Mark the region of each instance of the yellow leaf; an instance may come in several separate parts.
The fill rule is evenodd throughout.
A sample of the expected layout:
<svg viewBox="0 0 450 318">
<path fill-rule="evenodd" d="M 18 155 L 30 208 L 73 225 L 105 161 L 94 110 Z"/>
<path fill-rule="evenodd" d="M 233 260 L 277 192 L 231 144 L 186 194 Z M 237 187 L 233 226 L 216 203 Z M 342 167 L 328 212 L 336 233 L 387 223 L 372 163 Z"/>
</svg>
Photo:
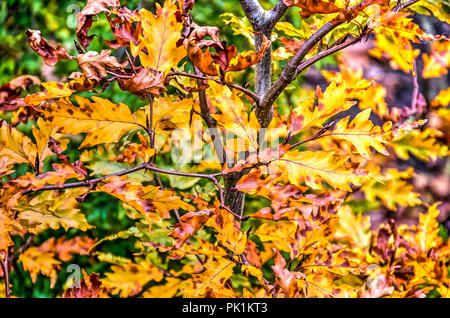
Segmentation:
<svg viewBox="0 0 450 318">
<path fill-rule="evenodd" d="M 370 147 L 372 147 L 379 152 L 385 155 L 389 155 L 389 152 L 385 148 L 383 144 L 387 143 L 393 138 L 392 129 L 392 122 L 386 122 L 382 128 L 379 126 L 374 126 L 371 120 L 368 120 L 372 109 L 366 109 L 358 114 L 349 125 L 349 116 L 338 122 L 333 130 L 329 133 L 333 138 L 340 139 L 345 139 L 353 144 L 359 154 L 368 159 L 372 159 L 373 157 Z"/>
<path fill-rule="evenodd" d="M 120 297 L 128 297 L 137 295 L 145 284 L 153 280 L 157 282 L 161 281 L 164 277 L 163 273 L 155 266 L 149 262 L 145 261 L 137 264 L 131 262 L 121 266 L 111 266 L 112 272 L 106 273 L 106 277 L 102 280 L 102 284 L 107 288 L 111 290 L 111 293 L 116 294 L 118 293 Z"/>
<path fill-rule="evenodd" d="M 56 282 L 57 278 L 58 271 L 60 267 L 61 262 L 54 258 L 54 253 L 45 251 L 40 251 L 38 247 L 30 247 L 19 255 L 19 260 L 22 264 L 24 270 L 29 272 L 33 283 L 36 283 L 37 275 L 40 273 L 51 278 L 51 288 L 53 288 Z"/>
<path fill-rule="evenodd" d="M 217 260 L 212 260 L 204 264 L 205 271 L 199 274 L 193 275 L 192 280 L 193 289 L 192 292 L 192 296 L 196 297 L 201 296 L 205 294 L 207 288 L 217 288 L 217 290 L 224 288 L 225 283 L 230 277 L 233 273 L 233 269 L 235 265 L 235 263 L 225 258 L 221 258 Z"/>
<path fill-rule="evenodd" d="M 432 248 L 438 246 L 442 242 L 442 238 L 439 235 L 439 222 L 436 220 L 440 212 L 437 208 L 437 205 L 441 203 L 438 202 L 429 207 L 427 213 L 421 213 L 419 217 L 419 224 L 417 228 L 417 242 L 420 246 L 422 251 L 426 253 Z"/>
<path fill-rule="evenodd" d="M 412 167 L 403 172 L 400 172 L 396 169 L 389 169 L 377 177 L 377 180 L 370 180 L 362 185 L 361 189 L 365 194 L 367 201 L 374 202 L 379 198 L 389 210 L 396 211 L 397 209 L 397 204 L 403 206 L 413 206 L 423 203 L 419 198 L 419 194 L 413 191 L 414 189 L 413 185 L 405 181 L 405 179 L 409 179 L 413 177 L 414 171 Z"/>
<path fill-rule="evenodd" d="M 339 224 L 335 237 L 340 240 L 345 240 L 349 239 L 351 243 L 361 247 L 364 251 L 370 245 L 371 239 L 371 234 L 370 227 L 371 225 L 369 216 L 363 217 L 362 213 L 355 215 L 354 213 L 348 205 L 344 205 L 338 210 Z"/>
<path fill-rule="evenodd" d="M 325 92 L 321 91 L 320 87 L 317 87 L 316 96 L 316 100 L 312 99 L 302 102 L 291 112 L 290 119 L 290 125 L 291 133 L 295 133 L 314 126 L 321 127 L 327 119 L 343 111 L 347 110 L 356 103 L 355 99 L 363 92 L 370 87 L 371 83 L 369 81 L 361 80 L 351 86 L 347 85 L 346 82 L 338 84 L 333 81 L 327 88 Z"/>
<path fill-rule="evenodd" d="M 289 151 L 281 157 L 279 161 L 273 164 L 279 164 L 281 168 L 285 173 L 290 183 L 300 186 L 304 183 L 314 189 L 322 189 L 321 181 L 324 181 L 336 189 L 351 191 L 349 182 L 359 186 L 362 176 L 358 168 L 347 163 L 347 158 L 342 158 L 337 156 L 332 152 L 319 151 L 317 152 L 305 151 L 301 152 L 297 151 Z"/>
<path fill-rule="evenodd" d="M 143 33 L 139 38 L 139 44 L 137 47 L 131 40 L 131 49 L 134 56 L 139 55 L 142 65 L 149 68 L 165 73 L 167 73 L 171 68 L 176 66 L 181 59 L 186 56 L 186 51 L 183 46 L 177 47 L 177 42 L 180 38 L 183 27 L 182 23 L 177 22 L 176 15 L 177 7 L 174 0 L 166 0 L 162 8 L 157 2 L 156 7 L 156 15 L 145 9 L 139 10 L 140 20 L 143 29 Z M 144 47 L 148 53 L 143 52 Z"/>
<path fill-rule="evenodd" d="M 393 139 L 390 144 L 398 157 L 404 160 L 408 160 L 411 154 L 421 160 L 426 161 L 435 160 L 439 157 L 445 157 L 448 153 L 448 146 L 440 143 L 436 137 L 442 136 L 441 132 L 433 128 L 428 128 L 423 131 L 416 129 L 408 133 Z"/>
<path fill-rule="evenodd" d="M 423 56 L 424 67 L 421 75 L 425 78 L 441 77 L 448 73 L 448 69 L 450 66 L 450 40 L 445 40 L 437 42 L 431 44 L 431 52 L 429 55 L 424 52 Z"/>
<path fill-rule="evenodd" d="M 106 99 L 92 96 L 93 102 L 79 96 L 75 96 L 80 107 L 76 107 L 67 101 L 61 101 L 44 107 L 43 110 L 50 120 L 52 125 L 60 127 L 58 132 L 62 133 L 75 135 L 81 133 L 88 133 L 80 148 L 93 146 L 102 143 L 117 142 L 127 131 L 138 128 L 136 121 L 128 106 L 121 103 L 115 104 Z"/>
</svg>

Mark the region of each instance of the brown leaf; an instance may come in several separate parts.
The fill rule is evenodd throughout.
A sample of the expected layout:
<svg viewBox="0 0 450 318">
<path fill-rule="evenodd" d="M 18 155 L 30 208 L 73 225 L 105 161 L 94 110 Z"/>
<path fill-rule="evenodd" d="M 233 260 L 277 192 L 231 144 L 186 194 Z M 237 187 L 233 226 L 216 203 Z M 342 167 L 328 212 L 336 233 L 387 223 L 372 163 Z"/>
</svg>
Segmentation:
<svg viewBox="0 0 450 318">
<path fill-rule="evenodd" d="M 87 276 L 86 272 L 83 270 L 84 279 L 80 283 L 79 287 L 73 287 L 65 290 L 62 296 L 64 298 L 102 298 L 107 296 L 106 291 L 101 282 L 97 273 L 93 273 L 89 276 Z"/>
<path fill-rule="evenodd" d="M 126 8 L 120 8 L 114 12 L 118 16 L 112 19 L 109 12 L 106 12 L 106 15 L 111 27 L 111 30 L 114 35 L 116 39 L 111 41 L 105 40 L 106 44 L 110 47 L 116 49 L 120 47 L 129 46 L 132 41 L 134 45 L 138 45 L 139 34 L 142 34 L 142 25 L 140 21 L 134 21 L 133 17 L 139 16 L 139 13 L 136 11 L 132 11 Z"/>
<path fill-rule="evenodd" d="M 296 281 L 296 275 L 288 270 L 286 267 L 286 262 L 282 255 L 275 249 L 276 255 L 274 260 L 275 264 L 271 267 L 274 271 L 277 283 L 281 288 L 286 296 L 286 297 L 291 298 L 297 293 L 298 287 Z"/>
<path fill-rule="evenodd" d="M 247 244 L 244 252 L 247 258 L 247 261 L 252 265 L 258 268 L 262 268 L 262 261 L 261 257 L 260 252 L 257 247 L 256 243 L 251 240 L 247 240 Z"/>
<path fill-rule="evenodd" d="M 0 87 L 0 110 L 8 112 L 13 111 L 22 106 L 26 106 L 23 100 L 19 98 L 22 90 L 28 90 L 31 85 L 39 85 L 41 81 L 37 77 L 29 75 L 23 75 L 13 79 L 9 82 L 5 84 Z"/>
<path fill-rule="evenodd" d="M 119 7 L 120 5 L 119 0 L 88 0 L 86 5 L 81 12 L 77 13 L 77 25 L 76 34 L 79 41 L 81 45 L 85 48 L 89 45 L 94 36 L 93 35 L 89 36 L 87 35 L 91 26 L 93 22 L 93 16 L 94 16 L 102 12 L 109 12 L 108 7 Z"/>
<path fill-rule="evenodd" d="M 138 71 L 136 75 L 129 79 L 119 79 L 118 82 L 121 89 L 137 95 L 143 100 L 145 99 L 147 94 L 157 97 L 159 97 L 161 93 L 166 91 L 164 84 L 164 73 L 148 69 L 149 68 L 143 68 Z"/>
<path fill-rule="evenodd" d="M 320 0 L 283 0 L 284 4 L 289 7 L 294 6 L 301 8 L 300 14 L 302 18 L 306 19 L 307 18 L 314 14 L 326 14 L 335 13 L 343 10 L 334 4 L 335 0 L 331 0 L 328 2 Z"/>
<path fill-rule="evenodd" d="M 44 61 L 47 65 L 52 66 L 56 64 L 59 60 L 66 59 L 72 59 L 73 57 L 69 55 L 65 49 L 59 44 L 56 49 L 50 45 L 48 43 L 40 34 L 42 33 L 37 30 L 32 30 L 28 29 L 26 33 L 30 45 L 33 50 L 41 56 L 43 57 Z"/>
<path fill-rule="evenodd" d="M 96 80 L 94 81 L 99 81 L 107 76 L 107 69 L 113 70 L 117 70 L 122 71 L 124 67 L 119 63 L 115 57 L 110 56 L 111 52 L 110 50 L 103 50 L 100 54 L 94 51 L 90 51 L 84 54 L 79 55 L 75 58 L 77 61 L 86 78 Z"/>
<path fill-rule="evenodd" d="M 180 219 L 180 223 L 174 224 L 174 231 L 168 234 L 178 240 L 173 248 L 178 249 L 183 245 L 183 243 L 187 240 L 201 228 L 208 220 L 213 214 L 212 210 L 203 210 L 196 212 L 189 212 L 183 215 Z"/>
<path fill-rule="evenodd" d="M 57 157 L 61 160 L 67 165 L 72 167 L 78 174 L 82 175 L 87 176 L 87 171 L 82 162 L 79 160 L 72 164 L 70 160 L 70 157 L 67 156 L 62 154 L 63 151 L 61 146 L 59 142 L 50 136 L 49 139 L 48 145 L 50 150 L 57 155 Z"/>
<path fill-rule="evenodd" d="M 91 238 L 84 236 L 86 237 L 75 237 L 66 241 L 66 237 L 61 237 L 57 239 L 53 237 L 49 239 L 39 246 L 39 251 L 46 252 L 53 252 L 57 258 L 64 262 L 67 262 L 71 260 L 73 256 L 72 254 L 87 255 L 89 250 L 94 244 L 94 240 L 90 239 Z"/>
</svg>

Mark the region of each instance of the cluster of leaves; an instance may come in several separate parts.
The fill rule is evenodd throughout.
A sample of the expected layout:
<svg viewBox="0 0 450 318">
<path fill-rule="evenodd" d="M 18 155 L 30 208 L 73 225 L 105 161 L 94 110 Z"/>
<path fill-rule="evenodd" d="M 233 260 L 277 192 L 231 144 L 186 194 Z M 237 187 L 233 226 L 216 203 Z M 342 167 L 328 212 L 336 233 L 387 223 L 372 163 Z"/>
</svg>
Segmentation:
<svg viewBox="0 0 450 318">
<path fill-rule="evenodd" d="M 253 44 L 259 36 L 255 50 L 243 51 L 223 40 L 217 27 L 196 25 L 194 0 L 167 0 L 153 12 L 146 9 L 130 10 L 115 0 L 89 0 L 77 17 L 76 54 L 68 52 L 61 44 L 53 45 L 37 30 L 26 31 L 30 46 L 48 66 L 75 61 L 80 69 L 61 81 L 40 82 L 39 78 L 27 75 L 17 77 L 0 87 L 0 111 L 10 119 L 0 124 L 0 250 L 2 290 L 6 296 L 14 295 L 15 286 L 10 286 L 9 276 L 20 264 L 35 283 L 38 275 L 49 276 L 53 288 L 63 262 L 69 262 L 77 253 L 111 264 L 105 275 L 84 272 L 80 286 L 65 289 L 63 297 L 324 297 L 424 297 L 428 295 L 449 296 L 449 276 L 450 244 L 438 221 L 438 202 L 425 202 L 410 184 L 414 168 L 399 170 L 393 159 L 408 160 L 411 156 L 425 162 L 448 157 L 449 125 L 448 88 L 427 103 L 415 90 L 410 107 L 388 107 L 385 101 L 386 88 L 340 61 L 339 71 L 322 71 L 329 84 L 326 88 L 290 87 L 300 98 L 286 107 L 278 104 L 262 117 L 267 101 L 277 97 L 292 80 L 316 62 L 375 33 L 376 47 L 369 53 L 380 59 L 387 59 L 392 67 L 412 74 L 413 85 L 417 86 L 416 52 L 412 43 L 430 41 L 432 50 L 423 56 L 423 78 L 444 76 L 450 65 L 449 39 L 428 34 L 412 21 L 411 14 L 429 14 L 448 23 L 448 7 L 443 2 L 422 0 L 407 3 L 384 1 L 321 1 L 283 0 L 275 8 L 299 7 L 301 26 L 278 21 L 271 35 L 255 32 L 244 18 L 227 13 L 224 21 Z M 94 231 L 80 205 L 98 192 L 118 199 L 132 226 L 106 237 L 53 237 L 34 247 L 33 238 L 50 230 Z M 239 72 L 260 65 L 273 44 L 279 47 L 273 52 L 275 73 L 284 70 L 263 97 L 236 80 Z M 416 225 L 397 224 L 392 218 L 375 229 L 357 206 L 362 204 L 366 207 L 381 206 L 395 214 L 400 208 L 413 207 L 422 212 Z M 191 145 L 202 156 L 200 164 L 167 163 L 167 159 L 188 134 L 202 141 Z M 89 33 L 98 16 L 106 19 L 114 36 L 100 52 L 89 49 L 95 35 Z M 117 83 L 122 95 L 133 94 L 145 104 L 137 107 L 95 96 Z M 121 240 L 133 242 L 128 256 L 102 252 L 103 245 Z M 238 211 L 228 199 L 230 193 L 245 193 L 250 200 Z M 81 153 L 74 159 L 66 151 L 75 144 Z M 34 124 L 29 134 L 19 130 L 19 123 Z M 23 96 L 31 85 L 41 85 L 41 91 Z M 111 50 L 122 50 L 124 59 L 118 59 Z M 359 113 L 352 118 L 347 112 L 357 106 Z M 23 238 L 23 245 L 14 244 L 15 237 Z M 232 184 L 228 181 L 235 175 L 240 177 Z M 432 126 L 425 118 L 436 118 Z M 229 132 L 214 135 L 211 131 Z M 237 141 L 243 149 L 234 148 Z"/>
</svg>

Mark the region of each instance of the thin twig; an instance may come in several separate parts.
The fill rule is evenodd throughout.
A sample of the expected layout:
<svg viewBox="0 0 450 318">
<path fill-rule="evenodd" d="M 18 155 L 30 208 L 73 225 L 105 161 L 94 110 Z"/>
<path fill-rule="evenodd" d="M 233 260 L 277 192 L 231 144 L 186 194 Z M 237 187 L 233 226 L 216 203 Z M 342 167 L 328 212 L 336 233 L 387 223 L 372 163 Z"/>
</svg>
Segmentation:
<svg viewBox="0 0 450 318">
<path fill-rule="evenodd" d="M 4 261 L 2 265 L 3 265 L 3 269 L 5 280 L 5 296 L 6 298 L 10 298 L 10 294 L 9 277 L 9 248 L 6 248 Z"/>
<path fill-rule="evenodd" d="M 231 82 L 223 81 L 219 79 L 204 76 L 200 75 L 187 73 L 178 71 L 172 70 L 173 71 L 166 76 L 170 77 L 177 76 L 182 76 L 189 77 L 202 80 L 209 80 L 214 81 L 218 83 L 238 90 L 249 96 L 255 103 L 259 104 L 259 99 L 257 95 L 251 91 L 243 87 Z"/>
</svg>

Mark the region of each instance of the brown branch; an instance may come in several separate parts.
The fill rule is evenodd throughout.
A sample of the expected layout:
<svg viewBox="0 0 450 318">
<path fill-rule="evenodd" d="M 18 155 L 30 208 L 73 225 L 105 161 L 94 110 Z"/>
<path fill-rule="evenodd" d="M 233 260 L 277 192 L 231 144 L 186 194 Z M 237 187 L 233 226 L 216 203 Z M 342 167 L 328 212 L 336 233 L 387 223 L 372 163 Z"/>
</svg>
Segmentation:
<svg viewBox="0 0 450 318">
<path fill-rule="evenodd" d="M 299 65 L 296 70 L 295 76 L 297 76 L 304 71 L 304 70 L 318 61 L 322 59 L 347 47 L 357 43 L 363 39 L 363 37 L 368 33 L 364 33 L 364 34 L 346 41 L 340 44 L 334 46 L 326 50 L 322 51 L 314 56 L 308 59 Z"/>
<path fill-rule="evenodd" d="M 409 6 L 414 4 L 420 0 L 411 0 L 404 3 L 403 3 L 400 1 L 398 1 L 396 6 L 391 11 L 398 12 L 403 9 Z"/>
<path fill-rule="evenodd" d="M 143 163 L 138 166 L 115 173 L 107 175 L 93 179 L 70 183 L 64 184 L 60 186 L 56 185 L 48 185 L 41 188 L 34 190 L 30 189 L 22 192 L 22 195 L 26 195 L 30 193 L 41 191 L 50 190 L 55 190 L 72 188 L 81 187 L 88 187 L 94 183 L 98 183 L 102 181 L 106 178 L 113 176 L 121 176 L 145 169 L 158 172 L 165 174 L 175 175 L 180 176 L 200 178 L 204 178 L 212 180 L 216 180 L 216 177 L 221 176 L 223 173 L 209 174 L 201 174 L 195 173 L 181 172 L 163 169 L 155 167 L 147 163 Z"/>
<path fill-rule="evenodd" d="M 6 298 L 10 298 L 10 294 L 9 277 L 9 248 L 6 248 L 5 253 L 5 257 L 3 263 L 2 261 L 4 275 L 5 281 L 5 296 Z"/>
<path fill-rule="evenodd" d="M 166 76 L 183 76 L 201 80 L 209 80 L 214 81 L 220 84 L 233 88 L 242 92 L 248 96 L 258 104 L 259 104 L 259 99 L 257 95 L 251 91 L 243 87 L 231 82 L 223 81 L 219 79 L 204 76 L 200 75 L 187 73 L 179 71 L 171 70 L 173 71 Z"/>
</svg>

